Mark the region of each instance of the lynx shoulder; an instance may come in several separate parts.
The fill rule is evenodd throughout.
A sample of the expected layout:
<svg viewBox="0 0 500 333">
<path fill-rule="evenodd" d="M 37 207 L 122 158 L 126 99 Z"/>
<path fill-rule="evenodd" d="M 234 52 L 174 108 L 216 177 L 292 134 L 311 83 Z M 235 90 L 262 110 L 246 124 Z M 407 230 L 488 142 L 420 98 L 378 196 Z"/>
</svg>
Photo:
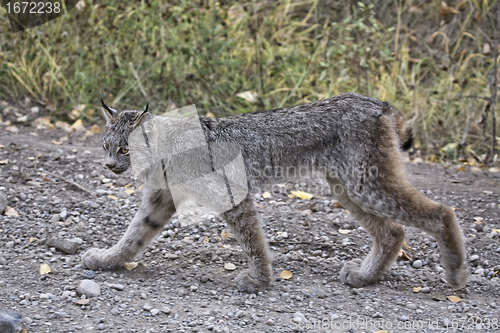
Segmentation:
<svg viewBox="0 0 500 333">
<path fill-rule="evenodd" d="M 357 220 L 369 234 L 373 242 L 372 249 L 365 259 L 346 262 L 339 276 L 341 281 L 355 287 L 361 287 L 376 282 L 395 260 L 401 248 L 404 237 L 403 225 L 417 227 L 434 237 L 439 245 L 448 283 L 456 288 L 464 286 L 468 275 L 465 261 L 465 249 L 463 236 L 452 209 L 425 197 L 407 180 L 402 165 L 401 152 L 412 145 L 412 135 L 399 112 L 387 103 L 357 94 L 348 93 L 309 104 L 218 119 L 200 117 L 199 124 L 207 145 L 230 144 L 238 149 L 246 177 L 244 186 L 251 191 L 263 183 L 290 176 L 289 172 L 301 168 L 322 173 L 331 187 L 333 195 Z M 175 212 L 176 194 L 166 181 L 160 186 L 145 186 L 140 207 L 121 240 L 109 249 L 91 249 L 81 258 L 88 268 L 114 268 L 135 258 L 169 220 Z M 271 278 L 271 259 L 266 240 L 249 194 L 245 194 L 220 213 L 238 239 L 249 261 L 250 269 L 238 278 L 238 289 L 254 293 L 270 284 Z M 107 167 L 115 173 L 122 173 L 131 166 L 129 139 L 133 131 L 158 119 L 147 111 L 128 110 L 119 112 L 106 106 L 102 100 L 103 112 L 107 120 L 107 131 L 103 139 Z M 186 167 L 190 159 L 202 159 L 196 150 L 185 163 L 172 163 L 171 159 L 161 159 L 161 170 L 165 179 L 169 178 L 167 174 Z M 203 192 L 212 191 L 219 193 L 212 181 L 185 188 L 186 198 L 203 198 Z M 213 151 L 209 151 L 210 158 L 206 172 L 215 171 Z M 217 156 L 227 161 L 237 156 L 228 149 L 226 155 Z M 172 119 L 168 124 L 174 133 L 181 124 Z M 144 140 L 150 143 L 146 130 Z M 229 182 L 227 188 L 232 196 L 231 187 Z M 165 140 L 165 145 L 173 141 Z"/>
</svg>

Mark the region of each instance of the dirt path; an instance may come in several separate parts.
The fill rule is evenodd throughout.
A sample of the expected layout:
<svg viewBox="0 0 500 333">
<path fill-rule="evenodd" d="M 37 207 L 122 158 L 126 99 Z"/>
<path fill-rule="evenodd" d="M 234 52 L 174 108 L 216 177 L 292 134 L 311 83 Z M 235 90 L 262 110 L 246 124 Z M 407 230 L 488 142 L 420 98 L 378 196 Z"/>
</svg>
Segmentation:
<svg viewBox="0 0 500 333">
<path fill-rule="evenodd" d="M 406 228 L 406 257 L 401 257 L 380 283 L 366 288 L 354 289 L 339 282 L 338 275 L 344 261 L 365 256 L 371 245 L 368 236 L 344 209 L 335 206 L 324 181 L 320 180 L 304 182 L 300 190 L 319 193 L 311 201 L 289 198 L 278 185 L 269 198 L 256 200 L 274 256 L 273 285 L 268 291 L 253 296 L 237 292 L 233 279 L 246 267 L 246 261 L 234 239 L 222 240 L 220 234 L 226 227 L 221 220 L 193 204 L 177 214 L 171 223 L 137 261 L 139 266 L 132 270 L 90 272 L 80 265 L 80 256 L 90 247 L 109 247 L 121 237 L 140 201 L 140 190 L 135 187 L 130 171 L 118 178 L 103 167 L 100 133 L 83 138 L 83 132 L 75 133 L 59 145 L 66 132 L 59 130 L 37 130 L 22 126 L 16 134 L 8 131 L 0 124 L 0 192 L 20 216 L 0 216 L 0 310 L 15 310 L 22 314 L 29 325 L 28 332 L 75 332 L 82 331 L 129 332 L 370 332 L 386 329 L 390 332 L 411 332 L 500 331 L 500 280 L 495 273 L 500 270 L 500 234 L 493 229 L 500 229 L 500 173 L 467 170 L 459 173 L 456 167 L 431 164 L 408 164 L 408 173 L 415 185 L 429 197 L 453 207 L 467 237 L 467 257 L 472 275 L 466 288 L 455 292 L 446 284 L 437 245 L 432 238 L 417 230 Z M 99 284 L 100 295 L 83 302 L 76 288 L 87 278 Z M 54 237 L 77 243 L 78 249 L 74 255 L 41 244 Z M 289 281 L 279 277 L 283 268 L 294 273 Z M 40 275 L 40 264 L 49 264 L 52 273 Z M 224 270 L 225 263 L 234 263 L 236 271 Z M 458 303 L 447 300 L 448 295 L 461 297 Z M 73 186 L 73 181 L 92 193 Z M 284 184 L 288 192 L 295 184 Z M 412 292 L 414 287 L 423 288 L 419 293 Z"/>
</svg>

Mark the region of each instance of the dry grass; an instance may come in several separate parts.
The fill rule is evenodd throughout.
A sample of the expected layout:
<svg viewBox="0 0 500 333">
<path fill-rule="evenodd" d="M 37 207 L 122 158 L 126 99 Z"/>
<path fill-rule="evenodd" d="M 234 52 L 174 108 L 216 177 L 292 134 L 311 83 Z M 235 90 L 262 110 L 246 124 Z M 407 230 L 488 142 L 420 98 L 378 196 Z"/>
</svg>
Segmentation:
<svg viewBox="0 0 500 333">
<path fill-rule="evenodd" d="M 149 97 L 156 113 L 162 113 L 174 104 L 181 106 L 195 103 L 201 114 L 210 111 L 219 116 L 305 103 L 350 91 L 356 92 L 388 101 L 401 110 L 413 124 L 420 149 L 435 151 L 450 142 L 461 142 L 466 125 L 469 102 L 465 95 L 489 97 L 488 75 L 492 75 L 493 57 L 493 29 L 495 18 L 491 11 L 498 1 L 462 1 L 443 8 L 440 1 L 399 1 L 399 5 L 385 1 L 368 2 L 303 0 L 257 1 L 144 1 L 128 2 L 110 1 L 105 6 L 86 0 L 82 10 L 74 9 L 61 18 L 47 24 L 16 34 L 10 32 L 4 9 L 0 9 L 0 97 L 14 100 L 24 95 L 46 103 L 53 112 L 51 116 L 64 118 L 75 104 L 88 104 L 87 108 L 97 108 L 99 91 L 103 93 L 111 105 L 117 108 L 138 108 L 146 104 Z M 482 116 L 486 101 L 474 98 L 470 132 L 466 143 L 479 152 L 485 151 L 489 142 L 478 122 Z M 250 102 L 236 96 L 243 91 L 257 92 L 257 101 Z M 82 112 L 83 120 L 96 121 L 98 113 Z M 489 133 L 489 116 L 484 125 Z"/>
</svg>

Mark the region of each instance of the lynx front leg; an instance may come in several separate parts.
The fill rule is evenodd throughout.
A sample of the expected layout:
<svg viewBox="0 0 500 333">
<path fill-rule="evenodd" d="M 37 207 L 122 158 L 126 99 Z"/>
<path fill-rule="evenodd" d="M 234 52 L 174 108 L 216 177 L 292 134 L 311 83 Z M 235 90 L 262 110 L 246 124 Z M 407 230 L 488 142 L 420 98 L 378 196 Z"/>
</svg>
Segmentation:
<svg viewBox="0 0 500 333">
<path fill-rule="evenodd" d="M 233 209 L 222 214 L 225 219 L 240 243 L 248 259 L 250 270 L 240 275 L 238 283 L 238 289 L 245 292 L 256 293 L 263 288 L 267 287 L 270 282 L 271 265 L 271 260 L 264 233 L 258 220 L 253 206 L 253 202 L 249 196 Z"/>
<path fill-rule="evenodd" d="M 169 189 L 152 191 L 145 190 L 141 204 L 137 212 L 124 235 L 117 244 L 107 250 L 92 248 L 83 255 L 82 260 L 85 266 L 90 269 L 98 269 L 96 268 L 110 269 L 118 267 L 133 260 L 161 230 L 175 212 L 175 207 Z"/>
</svg>

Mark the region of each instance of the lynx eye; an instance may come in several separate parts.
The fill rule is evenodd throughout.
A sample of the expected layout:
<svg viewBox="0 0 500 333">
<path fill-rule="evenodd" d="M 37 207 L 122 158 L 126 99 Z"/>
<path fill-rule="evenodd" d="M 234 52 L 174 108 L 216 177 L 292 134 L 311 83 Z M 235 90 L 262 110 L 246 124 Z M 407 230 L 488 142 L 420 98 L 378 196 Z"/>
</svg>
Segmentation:
<svg viewBox="0 0 500 333">
<path fill-rule="evenodd" d="M 106 150 L 110 149 L 109 148 L 109 144 L 107 143 L 106 143 L 103 145 L 103 149 Z"/>
<path fill-rule="evenodd" d="M 124 154 L 125 155 L 129 153 L 129 149 L 125 148 L 120 148 L 119 152 L 120 154 Z"/>
</svg>

